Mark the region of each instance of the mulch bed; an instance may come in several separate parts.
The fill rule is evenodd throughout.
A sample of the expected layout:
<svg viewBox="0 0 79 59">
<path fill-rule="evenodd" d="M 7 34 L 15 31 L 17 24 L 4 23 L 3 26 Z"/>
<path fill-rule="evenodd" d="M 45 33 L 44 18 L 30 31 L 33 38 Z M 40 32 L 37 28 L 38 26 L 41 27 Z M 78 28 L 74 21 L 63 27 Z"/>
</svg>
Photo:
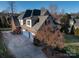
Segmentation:
<svg viewBox="0 0 79 59">
<path fill-rule="evenodd" d="M 48 58 L 69 58 L 71 56 L 68 56 L 65 52 L 56 50 L 57 49 L 52 49 L 48 47 L 43 48 L 42 50 Z"/>
</svg>

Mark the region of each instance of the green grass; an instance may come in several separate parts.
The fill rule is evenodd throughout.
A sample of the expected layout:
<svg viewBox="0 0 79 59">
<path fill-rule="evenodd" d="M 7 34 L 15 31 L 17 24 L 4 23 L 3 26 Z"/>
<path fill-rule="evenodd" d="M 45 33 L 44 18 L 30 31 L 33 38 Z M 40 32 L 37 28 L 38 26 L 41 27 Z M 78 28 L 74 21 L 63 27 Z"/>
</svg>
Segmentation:
<svg viewBox="0 0 79 59">
<path fill-rule="evenodd" d="M 10 52 L 5 45 L 2 37 L 2 33 L 0 31 L 0 57 L 3 58 L 8 58 L 13 57 L 10 53 Z"/>
<path fill-rule="evenodd" d="M 10 28 L 0 28 L 0 31 L 10 31 L 12 29 Z"/>
<path fill-rule="evenodd" d="M 65 48 L 66 52 L 69 56 L 77 58 L 78 57 L 79 59 L 79 46 L 77 45 L 68 45 L 66 46 L 65 46 L 64 50 Z M 69 35 L 65 34 L 64 37 L 65 44 L 74 43 L 78 43 L 79 41 L 79 36 L 71 35 Z"/>
<path fill-rule="evenodd" d="M 65 43 L 72 43 L 79 42 L 79 36 L 71 35 L 66 35 L 65 33 L 64 38 Z"/>
<path fill-rule="evenodd" d="M 70 45 L 64 48 L 67 54 L 71 57 L 79 58 L 79 46 L 76 46 Z"/>
</svg>

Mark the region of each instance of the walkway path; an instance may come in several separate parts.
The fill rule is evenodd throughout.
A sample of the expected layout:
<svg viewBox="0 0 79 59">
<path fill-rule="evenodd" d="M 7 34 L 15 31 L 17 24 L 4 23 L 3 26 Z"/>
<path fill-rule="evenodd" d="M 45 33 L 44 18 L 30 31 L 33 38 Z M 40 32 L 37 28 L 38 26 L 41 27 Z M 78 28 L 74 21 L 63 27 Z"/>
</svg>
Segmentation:
<svg viewBox="0 0 79 59">
<path fill-rule="evenodd" d="M 22 57 L 29 58 L 46 58 L 45 54 L 41 51 L 41 47 L 37 47 L 33 45 L 33 41 L 32 37 L 29 39 L 26 32 L 22 33 L 24 34 L 18 35 L 13 35 L 9 32 L 11 31 L 6 31 L 2 32 L 4 37 L 4 41 L 7 46 L 11 52 L 15 57 L 22 58 L 20 57 L 24 58 Z"/>
<path fill-rule="evenodd" d="M 74 42 L 76 43 L 65 43 L 65 46 L 71 45 L 75 46 L 79 46 L 79 42 Z"/>
</svg>

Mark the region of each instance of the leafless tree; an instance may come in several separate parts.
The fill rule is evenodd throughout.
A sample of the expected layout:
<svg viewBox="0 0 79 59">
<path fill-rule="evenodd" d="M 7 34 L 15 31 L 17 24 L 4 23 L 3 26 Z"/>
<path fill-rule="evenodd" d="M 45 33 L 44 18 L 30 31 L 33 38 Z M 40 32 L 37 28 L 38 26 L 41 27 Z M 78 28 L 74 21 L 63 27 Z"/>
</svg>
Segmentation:
<svg viewBox="0 0 79 59">
<path fill-rule="evenodd" d="M 6 9 L 1 12 L 3 13 L 9 13 L 8 9 Z"/>
<path fill-rule="evenodd" d="M 43 7 L 41 7 L 41 10 L 45 10 L 45 8 Z"/>
<path fill-rule="evenodd" d="M 13 1 L 9 1 L 8 3 L 10 11 L 10 12 L 12 15 L 12 17 L 15 11 L 15 2 Z"/>
<path fill-rule="evenodd" d="M 56 14 L 57 13 L 57 9 L 58 9 L 57 5 L 51 4 L 52 5 L 48 5 L 50 6 L 48 7 L 50 11 L 52 14 Z"/>
<path fill-rule="evenodd" d="M 65 12 L 65 10 L 63 9 L 61 9 L 61 14 L 64 14 Z"/>
<path fill-rule="evenodd" d="M 11 21 L 12 33 L 15 29 L 15 27 L 13 23 L 14 23 L 13 16 L 14 16 L 15 8 L 15 2 L 13 1 L 9 1 L 8 3 L 10 11 Z"/>
</svg>

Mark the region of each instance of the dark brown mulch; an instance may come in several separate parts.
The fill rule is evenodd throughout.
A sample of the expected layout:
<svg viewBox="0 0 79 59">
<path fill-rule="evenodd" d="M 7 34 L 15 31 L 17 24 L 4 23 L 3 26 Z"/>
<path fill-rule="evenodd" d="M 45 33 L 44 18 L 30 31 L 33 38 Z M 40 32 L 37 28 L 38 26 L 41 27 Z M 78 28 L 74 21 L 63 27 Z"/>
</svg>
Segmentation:
<svg viewBox="0 0 79 59">
<path fill-rule="evenodd" d="M 58 49 L 53 49 L 46 47 L 42 49 L 42 50 L 48 58 L 68 58 L 71 57 L 67 55 L 69 54 L 67 54 L 61 50 L 62 51 L 56 50 Z"/>
</svg>

